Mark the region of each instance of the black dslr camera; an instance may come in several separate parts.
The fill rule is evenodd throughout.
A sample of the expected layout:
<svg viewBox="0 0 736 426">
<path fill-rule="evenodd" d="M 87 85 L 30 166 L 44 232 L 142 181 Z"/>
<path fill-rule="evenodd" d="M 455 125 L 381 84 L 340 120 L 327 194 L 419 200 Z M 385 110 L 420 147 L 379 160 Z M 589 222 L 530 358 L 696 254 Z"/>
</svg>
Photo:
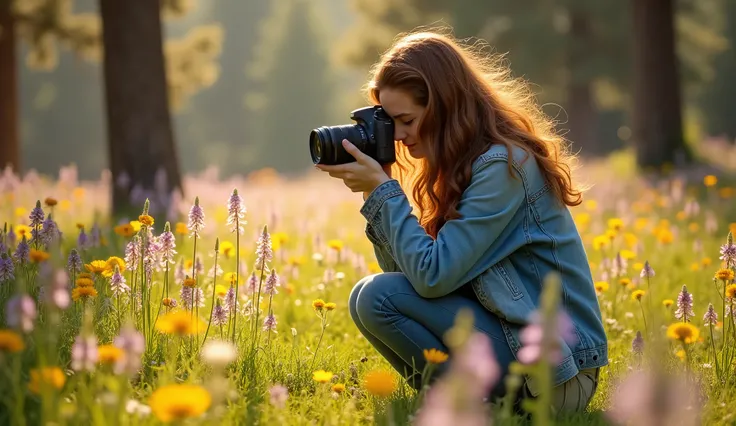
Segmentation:
<svg viewBox="0 0 736 426">
<path fill-rule="evenodd" d="M 309 147 L 312 160 L 314 164 L 332 165 L 349 163 L 356 160 L 342 147 L 342 140 L 346 139 L 356 146 L 360 151 L 374 159 L 381 165 L 391 164 L 396 161 L 394 134 L 394 123 L 390 116 L 379 106 L 354 109 L 349 117 L 358 124 L 319 127 L 310 132 Z"/>
</svg>

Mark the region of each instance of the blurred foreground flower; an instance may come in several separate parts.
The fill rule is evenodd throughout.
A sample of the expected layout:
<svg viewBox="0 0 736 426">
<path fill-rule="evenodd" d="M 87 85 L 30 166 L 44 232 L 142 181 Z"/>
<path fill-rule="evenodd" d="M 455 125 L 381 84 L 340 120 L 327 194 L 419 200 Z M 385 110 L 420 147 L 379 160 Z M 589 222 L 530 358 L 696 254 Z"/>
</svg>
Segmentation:
<svg viewBox="0 0 736 426">
<path fill-rule="evenodd" d="M 198 385 L 186 384 L 173 384 L 160 387 L 150 396 L 149 404 L 153 412 L 158 419 L 166 423 L 177 420 L 183 420 L 189 418 L 199 417 L 208 409 L 211 403 L 211 396 L 205 389 Z"/>
</svg>

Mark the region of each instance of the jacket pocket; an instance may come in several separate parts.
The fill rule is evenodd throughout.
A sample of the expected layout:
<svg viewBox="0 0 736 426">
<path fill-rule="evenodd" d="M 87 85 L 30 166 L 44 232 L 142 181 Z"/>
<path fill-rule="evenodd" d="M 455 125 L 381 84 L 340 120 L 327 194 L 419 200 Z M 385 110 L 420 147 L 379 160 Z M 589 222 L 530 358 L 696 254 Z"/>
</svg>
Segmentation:
<svg viewBox="0 0 736 426">
<path fill-rule="evenodd" d="M 511 262 L 506 258 L 491 267 L 473 281 L 473 287 L 481 303 L 490 311 L 511 323 L 526 324 L 531 314 L 535 308 L 534 303 Z"/>
</svg>

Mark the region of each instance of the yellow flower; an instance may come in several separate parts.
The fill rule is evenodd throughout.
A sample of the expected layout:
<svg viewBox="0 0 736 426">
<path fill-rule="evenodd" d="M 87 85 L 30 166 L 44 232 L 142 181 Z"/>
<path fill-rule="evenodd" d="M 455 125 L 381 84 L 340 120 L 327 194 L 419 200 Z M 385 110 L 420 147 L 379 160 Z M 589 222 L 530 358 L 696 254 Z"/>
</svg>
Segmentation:
<svg viewBox="0 0 736 426">
<path fill-rule="evenodd" d="M 32 369 L 30 372 L 30 380 L 28 387 L 30 391 L 36 394 L 40 394 L 43 386 L 48 386 L 57 390 L 62 388 L 66 381 L 66 377 L 63 372 L 59 367 L 46 367 L 39 369 Z"/>
<path fill-rule="evenodd" d="M 720 280 L 729 281 L 729 282 L 734 279 L 734 272 L 730 269 L 723 268 L 718 270 L 715 274 L 715 278 L 719 279 Z"/>
<path fill-rule="evenodd" d="M 696 262 L 692 262 L 690 266 L 690 270 L 694 272 L 699 271 L 701 267 L 700 263 Z"/>
<path fill-rule="evenodd" d="M 345 385 L 341 383 L 337 383 L 332 386 L 332 391 L 337 393 L 341 393 L 344 392 L 345 388 Z"/>
<path fill-rule="evenodd" d="M 186 287 L 192 288 L 196 286 L 196 280 L 187 276 L 183 282 L 182 284 L 185 288 Z"/>
<path fill-rule="evenodd" d="M 364 379 L 364 386 L 367 391 L 375 396 L 386 397 L 390 395 L 395 391 L 397 384 L 394 375 L 387 371 L 383 370 L 374 370 L 367 373 Z"/>
<path fill-rule="evenodd" d="M 49 197 L 47 197 L 44 201 L 45 205 L 49 207 L 57 206 L 58 202 L 55 198 Z"/>
<path fill-rule="evenodd" d="M 235 251 L 234 246 L 231 242 L 227 241 L 222 241 L 220 244 L 220 251 L 227 259 L 231 258 Z"/>
<path fill-rule="evenodd" d="M 113 275 L 116 265 L 117 265 L 121 274 L 126 270 L 126 265 L 125 260 L 119 257 L 113 256 L 107 259 L 106 264 L 106 269 L 102 273 L 102 275 L 109 278 Z"/>
<path fill-rule="evenodd" d="M 682 361 L 684 361 L 685 360 L 686 354 L 684 350 L 680 349 L 674 355 Z"/>
<path fill-rule="evenodd" d="M 330 303 L 325 303 L 325 307 L 324 305 L 325 310 L 330 311 L 336 309 L 336 303 L 332 302 L 328 302 Z"/>
<path fill-rule="evenodd" d="M 660 243 L 663 244 L 669 244 L 673 242 L 674 240 L 674 234 L 668 229 L 661 229 L 657 234 L 657 238 Z"/>
<path fill-rule="evenodd" d="M 77 302 L 81 298 L 86 300 L 88 298 L 95 298 L 98 294 L 97 290 L 93 287 L 89 287 L 85 286 L 86 287 L 75 287 L 72 291 L 72 299 Z"/>
<path fill-rule="evenodd" d="M 638 241 L 638 237 L 635 235 L 631 233 L 625 233 L 624 235 L 624 239 L 625 243 L 629 248 L 633 248 L 637 245 Z M 634 258 L 633 253 L 634 252 L 629 252 L 632 253 L 631 259 L 633 259 Z M 625 251 L 627 250 L 623 250 L 621 251 Z M 624 256 L 623 253 L 622 256 Z"/>
<path fill-rule="evenodd" d="M 102 345 L 98 346 L 98 358 L 100 363 L 105 364 L 113 364 L 117 362 L 120 358 L 124 356 L 124 353 L 122 349 L 116 346 L 108 344 L 109 345 Z"/>
<path fill-rule="evenodd" d="M 45 261 L 49 259 L 50 255 L 47 252 L 39 250 L 34 249 L 30 249 L 29 256 L 30 260 L 34 263 L 40 263 Z"/>
<path fill-rule="evenodd" d="M 691 344 L 697 341 L 699 336 L 699 329 L 695 326 L 689 323 L 682 322 L 678 322 L 670 325 L 667 330 L 667 337 L 674 340 L 678 340 L 683 342 L 687 344 Z"/>
<path fill-rule="evenodd" d="M 31 233 L 31 229 L 29 226 L 25 225 L 16 225 L 14 228 L 14 232 L 18 240 L 22 239 L 23 236 L 26 236 L 27 239 L 30 239 Z"/>
<path fill-rule="evenodd" d="M 635 271 L 640 271 L 643 269 L 644 265 L 642 262 L 637 262 L 633 264 L 633 267 Z"/>
<path fill-rule="evenodd" d="M 141 222 L 137 221 L 131 221 L 130 224 L 135 232 L 138 232 L 141 228 Z"/>
<path fill-rule="evenodd" d="M 699 224 L 695 222 L 691 222 L 688 226 L 688 228 L 689 232 L 693 233 L 697 233 L 699 230 Z"/>
<path fill-rule="evenodd" d="M 27 216 L 27 211 L 25 208 L 21 207 L 18 207 L 15 209 L 15 213 L 16 217 L 22 217 Z"/>
<path fill-rule="evenodd" d="M 211 406 L 211 396 L 207 390 L 201 386 L 189 384 L 172 384 L 158 388 L 150 397 L 148 402 L 154 415 L 161 421 L 167 423 L 172 421 L 201 416 Z"/>
<path fill-rule="evenodd" d="M 718 190 L 719 196 L 723 199 L 728 199 L 733 197 L 736 192 L 733 187 L 723 187 Z"/>
<path fill-rule="evenodd" d="M 175 233 L 181 235 L 187 235 L 188 231 L 187 224 L 182 222 L 177 222 L 175 226 Z"/>
<path fill-rule="evenodd" d="M 328 247 L 329 247 L 335 250 L 340 251 L 343 249 L 344 245 L 342 241 L 338 239 L 332 239 L 327 242 Z"/>
<path fill-rule="evenodd" d="M 716 185 L 718 181 L 717 177 L 713 175 L 706 175 L 703 180 L 705 186 L 707 187 L 711 187 Z"/>
<path fill-rule="evenodd" d="M 447 361 L 449 355 L 439 350 L 433 348 L 429 350 L 425 349 L 423 350 L 423 354 L 426 361 L 433 364 L 441 364 Z"/>
<path fill-rule="evenodd" d="M 160 317 L 156 323 L 156 329 L 163 334 L 176 334 L 182 336 L 200 334 L 206 328 L 206 324 L 198 317 L 193 317 L 190 312 L 182 311 L 175 311 L 173 312 L 167 313 Z"/>
<path fill-rule="evenodd" d="M 589 211 L 593 211 L 597 210 L 597 202 L 594 200 L 588 200 L 584 202 L 584 205 L 585 209 Z"/>
<path fill-rule="evenodd" d="M 174 298 L 165 298 L 163 299 L 162 300 L 162 304 L 167 307 L 170 307 L 176 303 Z"/>
<path fill-rule="evenodd" d="M 93 287 L 94 283 L 92 279 L 85 277 L 81 277 L 81 276 L 75 280 L 76 287 Z"/>
<path fill-rule="evenodd" d="M 632 300 L 635 300 L 640 301 L 645 294 L 645 291 L 643 290 L 636 290 L 632 292 Z"/>
<path fill-rule="evenodd" d="M 594 238 L 593 243 L 594 250 L 599 251 L 603 249 L 607 248 L 608 244 L 609 244 L 609 240 L 608 236 L 604 235 L 599 235 Z"/>
<path fill-rule="evenodd" d="M 725 296 L 728 298 L 736 298 L 736 284 L 731 284 L 727 286 L 725 290 Z"/>
<path fill-rule="evenodd" d="M 126 223 L 128 224 L 122 224 L 115 227 L 114 228 L 114 232 L 118 235 L 126 238 L 134 235 L 135 231 L 133 227 L 130 223 Z"/>
<path fill-rule="evenodd" d="M 622 287 L 626 288 L 630 286 L 631 286 L 632 283 L 630 279 L 628 278 L 620 278 L 619 283 Z"/>
<path fill-rule="evenodd" d="M 107 268 L 107 262 L 104 260 L 94 260 L 89 264 L 85 264 L 85 267 L 89 272 L 94 273 L 100 273 L 104 272 Z"/>
<path fill-rule="evenodd" d="M 217 284 L 215 288 L 215 294 L 220 297 L 224 297 L 227 293 L 228 289 L 229 288 L 219 284 Z"/>
<path fill-rule="evenodd" d="M 227 272 L 229 273 L 225 273 L 223 277 L 224 281 L 229 284 L 236 284 L 236 272 Z"/>
<path fill-rule="evenodd" d="M 382 271 L 379 264 L 375 261 L 371 261 L 367 266 L 369 274 L 373 274 L 379 273 Z"/>
<path fill-rule="evenodd" d="M 324 300 L 320 299 L 317 299 L 313 301 L 312 305 L 315 311 L 320 312 L 322 311 L 325 306 L 325 304 Z"/>
<path fill-rule="evenodd" d="M 712 261 L 711 258 L 707 257 L 704 257 L 701 261 L 701 262 L 703 266 L 707 266 L 711 265 Z"/>
<path fill-rule="evenodd" d="M 665 307 L 668 308 L 674 304 L 674 301 L 671 299 L 666 299 L 662 302 Z"/>
<path fill-rule="evenodd" d="M 0 352 L 16 353 L 22 351 L 25 347 L 24 342 L 21 336 L 17 333 L 11 330 L 5 329 L 0 329 Z"/>
<path fill-rule="evenodd" d="M 607 221 L 608 228 L 617 232 L 621 230 L 622 229 L 624 225 L 623 221 L 619 218 L 612 218 Z"/>
<path fill-rule="evenodd" d="M 635 258 L 637 256 L 636 255 L 633 251 L 625 249 L 622 249 L 619 253 L 623 259 L 627 260 L 631 260 Z"/>
<path fill-rule="evenodd" d="M 333 373 L 329 371 L 319 370 L 314 372 L 313 373 L 313 379 L 318 382 L 321 383 L 327 383 L 331 381 L 334 375 Z"/>
<path fill-rule="evenodd" d="M 608 290 L 609 288 L 609 283 L 605 281 L 599 281 L 594 284 L 595 289 L 598 293 L 602 293 Z"/>
<path fill-rule="evenodd" d="M 148 215 L 140 215 L 138 218 L 139 222 L 143 225 L 148 226 L 153 226 L 154 222 L 154 218 L 152 216 Z"/>
</svg>

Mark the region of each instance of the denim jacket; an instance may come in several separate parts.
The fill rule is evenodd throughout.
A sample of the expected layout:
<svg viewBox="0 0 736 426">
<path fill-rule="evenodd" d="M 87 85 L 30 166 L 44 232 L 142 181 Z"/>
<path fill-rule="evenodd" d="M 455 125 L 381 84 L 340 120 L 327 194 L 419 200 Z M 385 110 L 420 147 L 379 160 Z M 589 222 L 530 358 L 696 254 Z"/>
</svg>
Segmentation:
<svg viewBox="0 0 736 426">
<path fill-rule="evenodd" d="M 372 191 L 361 208 L 361 213 L 367 220 L 366 235 L 373 244 L 378 263 L 385 272 L 402 272 L 420 296 L 428 298 L 442 297 L 467 284 L 471 285 L 480 302 L 500 319 L 510 348 L 516 354 L 520 348 L 520 332 L 537 308 L 544 278 L 550 271 L 558 272 L 562 279 L 561 305 L 573 322 L 577 343 L 562 345 L 562 361 L 554 370 L 554 386 L 561 384 L 577 375 L 580 370 L 608 365 L 607 341 L 586 252 L 569 209 L 557 200 L 543 176 L 533 156 L 514 146 L 511 160 L 505 145 L 497 144 L 473 161 L 471 182 L 461 197 L 458 209 L 462 217 L 445 223 L 434 240 L 428 235 L 413 214 L 407 196 L 396 180 L 389 180 Z M 536 397 L 539 392 L 534 382 L 527 381 L 528 390 Z M 509 173 L 509 160 L 513 168 L 513 178 Z"/>
</svg>

